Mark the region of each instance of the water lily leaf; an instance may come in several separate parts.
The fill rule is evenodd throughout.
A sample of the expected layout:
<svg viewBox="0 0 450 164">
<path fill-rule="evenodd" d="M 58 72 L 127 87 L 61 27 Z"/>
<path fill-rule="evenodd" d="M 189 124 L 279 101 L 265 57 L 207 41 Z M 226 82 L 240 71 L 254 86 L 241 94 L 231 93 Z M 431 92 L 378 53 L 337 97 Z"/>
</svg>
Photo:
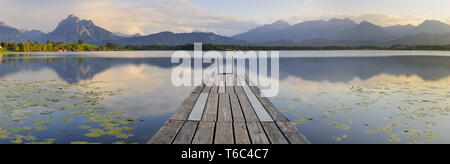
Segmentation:
<svg viewBox="0 0 450 164">
<path fill-rule="evenodd" d="M 89 126 L 78 126 L 79 129 L 91 129 L 93 127 Z"/>
</svg>

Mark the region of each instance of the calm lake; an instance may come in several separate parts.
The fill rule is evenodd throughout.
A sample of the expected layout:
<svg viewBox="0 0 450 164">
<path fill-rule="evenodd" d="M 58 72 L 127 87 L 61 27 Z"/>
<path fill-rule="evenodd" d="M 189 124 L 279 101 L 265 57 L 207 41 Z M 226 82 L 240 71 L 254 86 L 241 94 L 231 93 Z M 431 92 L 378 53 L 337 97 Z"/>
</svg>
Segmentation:
<svg viewBox="0 0 450 164">
<path fill-rule="evenodd" d="M 194 87 L 174 87 L 171 82 L 171 72 L 178 64 L 171 64 L 171 52 L 121 52 L 69 53 L 61 56 L 55 53 L 9 54 L 0 55 L 0 143 L 15 143 L 19 144 L 34 143 L 146 143 L 153 135 L 177 109 Z M 296 126 L 312 143 L 450 143 L 450 132 L 447 127 L 450 122 L 450 52 L 402 51 L 282 51 L 280 55 L 280 94 L 270 99 Z"/>
</svg>

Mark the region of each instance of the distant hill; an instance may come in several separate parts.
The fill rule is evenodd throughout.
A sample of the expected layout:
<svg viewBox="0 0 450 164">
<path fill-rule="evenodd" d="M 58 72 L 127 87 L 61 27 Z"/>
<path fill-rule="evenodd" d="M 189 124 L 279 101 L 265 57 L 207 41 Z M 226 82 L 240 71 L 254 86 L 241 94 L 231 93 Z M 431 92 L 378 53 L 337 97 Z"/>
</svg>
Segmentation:
<svg viewBox="0 0 450 164">
<path fill-rule="evenodd" d="M 202 33 L 198 32 L 190 33 L 180 33 L 164 32 L 160 32 L 162 33 L 153 34 L 145 36 L 121 39 L 114 42 L 120 45 L 182 45 L 196 43 L 212 44 L 225 45 L 236 45 L 247 44 L 247 42 L 238 40 L 228 37 L 217 35 L 213 33 Z"/>
<path fill-rule="evenodd" d="M 55 30 L 47 34 L 38 30 L 19 30 L 0 21 L 0 41 L 17 42 L 36 41 L 43 42 L 47 41 L 71 43 L 79 40 L 83 40 L 87 43 L 97 45 L 104 45 L 107 43 L 116 43 L 120 45 L 179 45 L 190 44 L 199 42 L 207 44 L 228 45 L 250 45 L 273 46 L 372 46 L 406 45 L 441 45 L 450 44 L 450 25 L 444 23 L 436 20 L 427 20 L 418 26 L 408 25 L 398 25 L 386 27 L 379 26 L 367 21 L 356 23 L 349 19 L 331 19 L 327 21 L 319 20 L 307 21 L 292 25 L 284 21 L 277 21 L 271 24 L 264 25 L 240 34 L 231 37 L 205 32 L 182 33 L 164 32 L 142 36 L 139 34 L 130 35 L 119 33 L 113 33 L 103 28 L 96 25 L 90 20 L 82 20 L 74 15 L 70 15 L 65 19 L 60 22 Z"/>
<path fill-rule="evenodd" d="M 398 38 L 398 36 L 389 33 L 383 28 L 379 26 L 373 24 L 369 22 L 363 21 L 358 25 L 354 27 L 341 31 L 336 34 L 337 35 L 336 40 L 355 41 L 364 41 L 381 42 L 385 42 L 393 40 Z"/>
<path fill-rule="evenodd" d="M 106 40 L 111 41 L 121 39 L 121 38 L 113 33 L 106 30 L 100 27 L 95 25 L 92 20 L 83 20 L 73 15 L 69 15 L 65 20 L 61 21 L 55 30 L 51 32 L 44 36 L 43 40 L 47 40 L 55 42 L 63 42 L 67 43 L 74 42 L 78 41 L 79 39 L 83 40 L 87 43 L 95 44 Z"/>
<path fill-rule="evenodd" d="M 239 40 L 245 40 L 249 42 L 266 42 L 271 41 L 278 40 L 282 39 L 281 32 L 281 31 L 286 29 L 290 27 L 290 26 L 287 22 L 281 21 L 274 22 L 276 23 L 261 26 L 261 27 L 256 28 L 245 33 L 239 34 L 232 37 Z"/>
<path fill-rule="evenodd" d="M 445 34 L 450 33 L 450 25 L 434 20 L 428 20 L 417 26 L 409 25 L 399 25 L 386 27 L 382 27 L 366 21 L 364 21 L 358 24 L 349 19 L 332 19 L 328 21 L 307 21 L 287 27 L 285 23 L 281 28 L 274 28 L 279 22 L 269 25 L 265 25 L 254 29 L 244 33 L 233 36 L 233 38 L 249 41 L 254 45 L 293 45 L 300 46 L 304 45 L 311 46 L 337 45 L 342 46 L 360 45 L 375 46 L 397 44 L 421 43 L 425 45 L 445 44 L 448 36 Z M 261 30 L 259 29 L 274 29 L 272 30 Z"/>
<path fill-rule="evenodd" d="M 0 22 L 0 41 L 13 42 L 21 42 L 26 41 L 26 37 L 17 29 L 9 26 L 5 23 L 4 22 Z"/>
<path fill-rule="evenodd" d="M 44 42 L 43 39 L 46 34 L 44 32 L 37 30 L 33 30 L 27 31 L 29 30 L 22 29 L 21 32 L 25 37 L 27 40 L 34 41 Z"/>
<path fill-rule="evenodd" d="M 392 44 L 407 45 L 450 45 L 450 33 L 440 35 L 438 34 L 431 34 L 421 33 L 415 35 L 409 36 L 390 42 L 391 46 Z"/>
</svg>

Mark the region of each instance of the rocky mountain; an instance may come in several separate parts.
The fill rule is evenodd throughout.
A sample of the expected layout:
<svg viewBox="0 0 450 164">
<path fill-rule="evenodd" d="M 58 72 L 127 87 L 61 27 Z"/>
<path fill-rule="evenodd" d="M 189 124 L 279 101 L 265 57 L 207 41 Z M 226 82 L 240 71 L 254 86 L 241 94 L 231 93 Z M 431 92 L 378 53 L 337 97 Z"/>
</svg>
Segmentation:
<svg viewBox="0 0 450 164">
<path fill-rule="evenodd" d="M 290 26 L 291 25 L 286 22 L 282 21 L 278 21 L 271 24 L 263 25 L 263 26 L 256 28 L 245 33 L 239 34 L 232 37 L 239 40 L 245 40 L 251 42 L 264 42 L 276 40 L 280 40 L 281 38 L 281 31 L 286 29 L 290 27 Z"/>
<path fill-rule="evenodd" d="M 120 45 L 182 45 L 196 43 L 212 44 L 225 45 L 237 45 L 248 44 L 244 41 L 238 40 L 228 37 L 217 35 L 213 33 L 202 33 L 198 32 L 188 33 L 180 33 L 164 32 L 160 32 L 162 33 L 153 34 L 145 36 L 139 37 L 121 39 L 114 42 Z"/>
<path fill-rule="evenodd" d="M 281 40 L 302 41 L 304 40 L 317 39 L 317 38 L 334 40 L 337 36 L 337 33 L 343 30 L 351 28 L 358 25 L 350 19 L 332 19 L 328 21 L 321 21 L 323 20 L 315 21 L 307 21 L 287 27 L 288 23 L 284 23 L 283 26 L 278 26 L 282 23 L 277 22 L 271 25 L 266 25 L 249 31 L 245 33 L 233 36 L 233 38 L 244 40 L 251 42 L 267 42 Z M 269 27 L 284 27 L 272 31 L 259 29 L 274 29 Z"/>
<path fill-rule="evenodd" d="M 75 42 L 81 39 L 88 43 L 94 44 L 105 41 L 112 41 L 117 40 L 122 38 L 113 33 L 106 30 L 100 27 L 95 25 L 92 20 L 82 20 L 74 15 L 70 15 L 64 20 L 59 23 L 57 27 L 54 31 L 47 34 L 43 39 L 55 42 L 63 42 L 67 43 L 71 42 Z"/>
<path fill-rule="evenodd" d="M 418 29 L 420 33 L 435 34 L 443 34 L 450 33 L 450 25 L 446 24 L 436 20 L 426 20 L 426 21 L 419 25 L 417 28 Z"/>
<path fill-rule="evenodd" d="M 385 27 L 385 30 L 389 33 L 400 37 L 404 37 L 417 34 L 420 33 L 416 26 L 414 26 L 409 24 L 407 25 L 397 25 L 393 26 Z"/>
<path fill-rule="evenodd" d="M 44 42 L 44 40 L 42 40 L 46 34 L 44 32 L 37 30 L 30 30 L 22 29 L 21 32 L 25 37 L 28 40 L 33 41 Z"/>
<path fill-rule="evenodd" d="M 9 26 L 5 23 L 0 21 L 0 41 L 15 42 L 21 42 L 26 41 L 26 37 L 17 29 Z"/>
<path fill-rule="evenodd" d="M 335 44 L 336 45 L 366 45 L 371 43 L 371 45 L 380 45 L 397 42 L 402 43 L 417 42 L 412 40 L 423 38 L 429 38 L 427 42 L 421 42 L 424 43 L 437 43 L 430 38 L 436 37 L 436 40 L 445 40 L 445 34 L 450 33 L 450 25 L 438 21 L 428 20 L 418 26 L 408 25 L 399 25 L 386 27 L 382 27 L 366 21 L 364 21 L 358 24 L 349 19 L 332 19 L 328 21 L 307 21 L 288 27 L 279 28 L 271 31 L 267 30 L 259 30 L 272 26 L 270 25 L 265 25 L 247 32 L 233 36 L 233 38 L 244 40 L 253 43 L 275 45 L 279 45 L 279 43 L 291 43 L 287 45 L 306 45 L 319 46 Z"/>
<path fill-rule="evenodd" d="M 381 42 L 385 42 L 393 40 L 398 38 L 398 36 L 393 35 L 389 33 L 383 28 L 366 21 L 362 21 L 359 25 L 336 33 L 337 36 L 335 40 L 356 41 L 366 41 Z"/>
<path fill-rule="evenodd" d="M 444 34 L 434 34 L 421 33 L 414 35 L 405 37 L 394 41 L 390 42 L 390 45 L 396 44 L 401 45 L 450 45 L 450 33 Z"/>
</svg>

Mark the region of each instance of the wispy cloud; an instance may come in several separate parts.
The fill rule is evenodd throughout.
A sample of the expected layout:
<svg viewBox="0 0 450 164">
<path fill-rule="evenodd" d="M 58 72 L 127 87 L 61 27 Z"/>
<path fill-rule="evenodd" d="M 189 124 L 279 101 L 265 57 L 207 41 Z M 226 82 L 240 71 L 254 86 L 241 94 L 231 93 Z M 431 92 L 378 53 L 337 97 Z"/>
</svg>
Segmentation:
<svg viewBox="0 0 450 164">
<path fill-rule="evenodd" d="M 200 31 L 208 31 L 226 35 L 233 35 L 257 26 L 255 22 L 249 20 L 228 16 L 211 13 L 188 0 L 84 0 L 67 0 L 63 1 L 55 0 L 36 1 L 32 0 L 24 0 L 20 1 L 14 0 L 3 0 L 3 6 L 0 12 L 0 18 L 11 24 L 17 25 L 26 28 L 35 28 L 48 32 L 55 28 L 57 22 L 70 14 L 74 14 L 82 18 L 91 19 L 97 24 L 111 31 L 132 34 L 136 33 L 147 34 L 163 31 L 185 32 Z"/>
</svg>

